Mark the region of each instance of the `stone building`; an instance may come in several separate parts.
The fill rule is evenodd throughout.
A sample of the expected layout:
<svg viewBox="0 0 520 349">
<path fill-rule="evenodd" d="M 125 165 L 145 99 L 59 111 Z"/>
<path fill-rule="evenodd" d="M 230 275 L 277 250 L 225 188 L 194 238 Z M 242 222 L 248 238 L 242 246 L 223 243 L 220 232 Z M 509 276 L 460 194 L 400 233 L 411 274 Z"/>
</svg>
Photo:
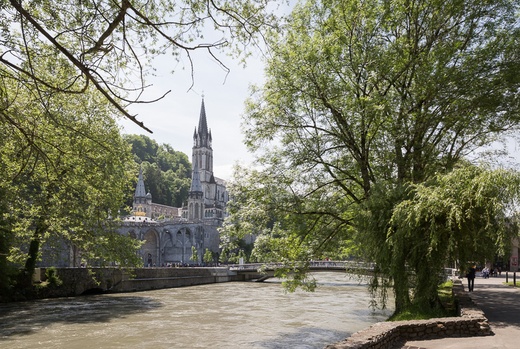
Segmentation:
<svg viewBox="0 0 520 349">
<path fill-rule="evenodd" d="M 134 195 L 132 216 L 126 217 L 119 233 L 144 241 L 140 253 L 145 266 L 159 266 L 171 264 L 201 264 L 206 250 L 210 250 L 218 261 L 220 239 L 217 228 L 221 226 L 226 214 L 226 205 L 229 198 L 225 181 L 214 176 L 213 169 L 213 154 L 211 130 L 208 128 L 205 107 L 203 98 L 201 106 L 198 126 L 195 130 L 193 137 L 192 160 L 192 181 L 189 194 L 185 204 L 182 208 L 171 207 L 153 203 L 151 194 L 146 192 L 142 171 L 140 171 Z M 196 251 L 197 259 L 193 260 L 193 251 Z"/>
<path fill-rule="evenodd" d="M 151 192 L 146 193 L 145 189 L 145 185 L 141 168 L 140 168 L 136 187 L 133 199 L 133 205 L 132 210 L 133 216 L 126 219 L 128 220 L 143 221 L 153 219 L 173 219 L 180 217 L 181 209 L 174 207 L 153 203 Z"/>
</svg>

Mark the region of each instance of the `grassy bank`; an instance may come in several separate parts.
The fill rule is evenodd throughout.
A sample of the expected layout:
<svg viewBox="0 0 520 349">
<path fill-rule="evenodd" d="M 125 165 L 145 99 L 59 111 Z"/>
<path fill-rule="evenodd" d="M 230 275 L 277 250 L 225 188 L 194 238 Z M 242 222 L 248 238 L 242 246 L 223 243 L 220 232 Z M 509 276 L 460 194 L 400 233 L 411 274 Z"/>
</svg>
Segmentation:
<svg viewBox="0 0 520 349">
<path fill-rule="evenodd" d="M 413 303 L 407 308 L 402 311 L 391 316 L 388 320 L 389 321 L 419 320 L 434 318 L 457 316 L 457 307 L 455 298 L 453 292 L 453 282 L 450 280 L 440 285 L 438 289 L 439 303 L 435 308 L 429 308 L 425 309 L 419 307 Z"/>
</svg>

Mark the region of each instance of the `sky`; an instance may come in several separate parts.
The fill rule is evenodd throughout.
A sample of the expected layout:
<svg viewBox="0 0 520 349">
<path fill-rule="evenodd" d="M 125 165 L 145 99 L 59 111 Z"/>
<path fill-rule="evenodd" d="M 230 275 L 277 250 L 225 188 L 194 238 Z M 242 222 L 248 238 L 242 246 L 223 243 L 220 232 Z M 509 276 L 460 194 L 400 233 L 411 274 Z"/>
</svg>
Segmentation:
<svg viewBox="0 0 520 349">
<path fill-rule="evenodd" d="M 235 163 L 248 164 L 253 158 L 243 143 L 243 137 L 240 126 L 244 108 L 244 103 L 249 94 L 249 85 L 263 83 L 263 64 L 259 53 L 250 58 L 245 68 L 229 57 L 219 56 L 230 70 L 229 74 L 223 70 L 214 59 L 205 52 L 201 51 L 194 54 L 194 83 L 192 87 L 191 71 L 186 59 L 180 63 L 167 56 L 160 57 L 154 65 L 157 70 L 157 76 L 146 80 L 153 85 L 148 88 L 143 100 L 156 98 L 171 90 L 164 98 L 151 104 L 132 104 L 128 109 L 132 115 L 137 114 L 137 119 L 143 122 L 145 126 L 152 130 L 152 134 L 127 119 L 119 121 L 124 133 L 146 135 L 160 144 L 169 144 L 174 149 L 187 154 L 191 162 L 191 156 L 194 132 L 199 120 L 202 99 L 203 95 L 208 126 L 211 131 L 213 141 L 214 173 L 216 177 L 228 180 L 232 180 L 232 168 Z"/>
<path fill-rule="evenodd" d="M 247 60 L 245 68 L 237 59 L 233 59 L 225 53 L 216 55 L 230 71 L 226 71 L 204 50 L 192 51 L 194 77 L 192 81 L 190 64 L 185 55 L 178 63 L 173 57 L 162 56 L 154 62 L 153 66 L 157 70 L 156 77 L 147 78 L 147 83 L 152 84 L 142 99 L 154 99 L 171 90 L 163 99 L 152 104 L 135 104 L 128 107 L 128 111 L 152 130 L 151 134 L 126 118 L 120 121 L 124 133 L 146 135 L 160 144 L 169 144 L 174 149 L 187 154 L 191 162 L 193 134 L 199 120 L 202 97 L 203 95 L 208 126 L 211 131 L 215 176 L 228 181 L 232 179 L 233 167 L 237 162 L 245 166 L 253 161 L 253 155 L 248 152 L 244 144 L 241 129 L 241 122 L 251 85 L 261 85 L 264 80 L 264 65 L 261 53 L 257 48 Z M 289 0 L 287 1 L 273 1 L 268 10 L 279 15 L 288 15 L 299 0 Z M 221 34 L 216 34 L 210 27 L 203 32 L 206 41 L 221 39 Z"/>
</svg>

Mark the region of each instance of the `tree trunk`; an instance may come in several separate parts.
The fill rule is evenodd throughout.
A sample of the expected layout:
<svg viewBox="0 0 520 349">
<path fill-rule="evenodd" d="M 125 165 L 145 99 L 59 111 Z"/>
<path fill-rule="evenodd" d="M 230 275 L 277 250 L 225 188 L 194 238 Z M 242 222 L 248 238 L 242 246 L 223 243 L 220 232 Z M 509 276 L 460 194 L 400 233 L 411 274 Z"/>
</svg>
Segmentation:
<svg viewBox="0 0 520 349">
<path fill-rule="evenodd" d="M 12 233 L 10 229 L 9 221 L 5 219 L 3 213 L 7 212 L 6 205 L 5 201 L 3 199 L 0 203 L 0 298 L 7 297 L 11 286 L 10 275 L 8 266 L 9 266 L 7 259 L 11 242 L 12 237 Z M 0 189 L 0 197 L 5 198 L 4 191 Z"/>
<path fill-rule="evenodd" d="M 29 247 L 28 256 L 24 268 L 21 272 L 19 276 L 18 283 L 19 288 L 24 289 L 29 289 L 32 285 L 32 278 L 35 270 L 39 252 L 41 240 L 41 238 L 47 227 L 40 220 L 37 224 L 32 238 Z"/>
</svg>

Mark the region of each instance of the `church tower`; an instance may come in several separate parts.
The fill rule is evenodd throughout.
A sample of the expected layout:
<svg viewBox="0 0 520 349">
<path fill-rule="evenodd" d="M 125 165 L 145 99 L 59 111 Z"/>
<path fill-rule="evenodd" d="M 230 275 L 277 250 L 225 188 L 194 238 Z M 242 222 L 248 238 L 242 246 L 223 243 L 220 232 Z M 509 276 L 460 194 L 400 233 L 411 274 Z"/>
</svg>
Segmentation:
<svg viewBox="0 0 520 349">
<path fill-rule="evenodd" d="M 192 161 L 193 172 L 192 173 L 192 184 L 189 195 L 188 202 L 187 218 L 192 219 L 200 214 L 200 218 L 206 221 L 211 220 L 216 224 L 220 224 L 226 215 L 225 211 L 228 198 L 225 181 L 215 177 L 213 171 L 213 155 L 211 130 L 208 127 L 204 99 L 202 99 L 198 125 L 195 129 L 193 136 Z M 195 209 L 200 206 L 200 210 Z M 193 207 L 193 212 L 190 208 Z"/>
<path fill-rule="evenodd" d="M 198 168 L 198 164 L 194 162 L 194 165 L 192 177 L 192 181 L 189 193 L 188 204 L 188 220 L 193 221 L 202 220 L 204 211 L 204 194 L 202 190 L 202 186 L 200 180 L 200 174 Z"/>
<path fill-rule="evenodd" d="M 209 182 L 213 174 L 213 160 L 212 139 L 211 130 L 208 129 L 205 108 L 204 99 L 203 97 L 202 101 L 199 119 L 198 128 L 196 126 L 193 137 L 192 160 L 193 169 L 196 163 L 199 170 L 200 178 L 202 183 Z"/>
</svg>

